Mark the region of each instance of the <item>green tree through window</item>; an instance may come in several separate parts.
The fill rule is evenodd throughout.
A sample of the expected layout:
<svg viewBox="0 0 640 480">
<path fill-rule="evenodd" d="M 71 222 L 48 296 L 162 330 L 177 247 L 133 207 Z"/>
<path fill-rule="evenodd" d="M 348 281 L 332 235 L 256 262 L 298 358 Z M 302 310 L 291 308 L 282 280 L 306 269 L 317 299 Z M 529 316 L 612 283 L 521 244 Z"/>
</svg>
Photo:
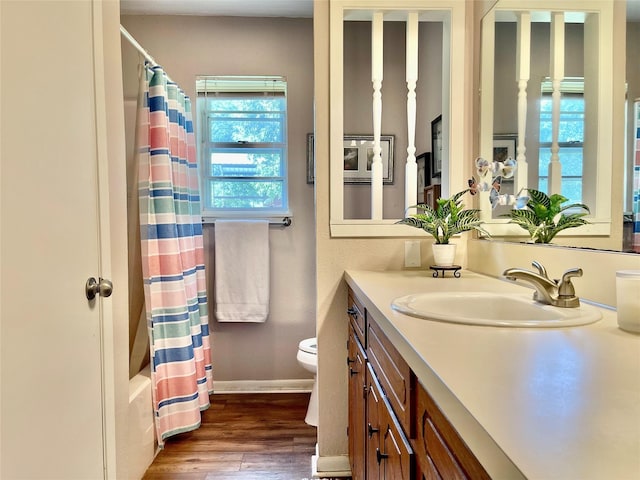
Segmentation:
<svg viewBox="0 0 640 480">
<path fill-rule="evenodd" d="M 287 124 L 286 84 L 282 78 L 273 89 L 274 82 L 260 78 L 209 77 L 204 80 L 200 79 L 198 83 L 200 117 L 207 132 L 202 142 L 201 171 L 203 182 L 203 210 L 217 215 L 234 214 L 245 212 L 271 214 L 282 213 L 288 211 L 287 192 Z"/>
<path fill-rule="evenodd" d="M 560 114 L 558 140 L 560 161 L 562 166 L 561 194 L 569 199 L 570 203 L 582 203 L 582 197 L 584 122 L 584 115 L 585 105 L 583 93 L 584 85 L 582 79 L 567 79 L 561 85 Z M 545 81 L 542 86 L 542 94 L 540 102 L 538 181 L 538 190 L 548 193 L 548 168 L 551 156 L 552 134 L 552 112 L 551 81 Z"/>
</svg>

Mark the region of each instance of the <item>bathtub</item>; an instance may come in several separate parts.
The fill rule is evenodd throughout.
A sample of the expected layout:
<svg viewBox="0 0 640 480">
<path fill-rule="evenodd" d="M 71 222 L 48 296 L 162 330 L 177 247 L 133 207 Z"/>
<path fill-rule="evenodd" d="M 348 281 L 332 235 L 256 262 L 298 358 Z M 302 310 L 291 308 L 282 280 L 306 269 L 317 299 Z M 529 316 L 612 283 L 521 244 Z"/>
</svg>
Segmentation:
<svg viewBox="0 0 640 480">
<path fill-rule="evenodd" d="M 156 448 L 153 415 L 152 410 L 150 367 L 148 366 L 129 380 L 128 438 L 127 454 L 128 458 L 128 478 L 132 480 L 140 480 L 155 457 Z"/>
</svg>

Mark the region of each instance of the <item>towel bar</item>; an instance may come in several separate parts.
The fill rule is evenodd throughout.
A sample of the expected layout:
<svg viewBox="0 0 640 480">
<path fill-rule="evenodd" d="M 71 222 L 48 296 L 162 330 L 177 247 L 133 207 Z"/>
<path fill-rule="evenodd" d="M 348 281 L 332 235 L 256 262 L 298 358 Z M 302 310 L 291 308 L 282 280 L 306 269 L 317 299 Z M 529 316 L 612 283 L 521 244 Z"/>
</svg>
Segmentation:
<svg viewBox="0 0 640 480">
<path fill-rule="evenodd" d="M 271 219 L 269 219 L 269 225 L 271 226 L 288 227 L 292 224 L 292 220 L 290 216 L 285 216 L 279 221 Z M 215 225 L 215 221 L 210 218 L 202 218 L 202 223 L 206 224 L 209 223 L 214 223 Z"/>
</svg>

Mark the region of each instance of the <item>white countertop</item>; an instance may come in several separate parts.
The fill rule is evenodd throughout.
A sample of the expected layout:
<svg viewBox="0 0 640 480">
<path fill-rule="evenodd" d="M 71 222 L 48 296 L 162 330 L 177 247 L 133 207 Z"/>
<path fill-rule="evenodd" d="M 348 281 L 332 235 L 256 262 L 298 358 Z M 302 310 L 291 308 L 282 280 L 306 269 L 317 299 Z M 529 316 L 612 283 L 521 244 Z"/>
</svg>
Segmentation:
<svg viewBox="0 0 640 480">
<path fill-rule="evenodd" d="M 432 271 L 397 271 L 379 272 L 350 270 L 344 273 L 346 280 L 408 363 L 422 384 L 432 395 L 447 417 L 494 479 L 512 479 L 516 478 L 578 480 L 640 480 L 640 336 L 617 329 L 616 312 L 602 308 L 603 319 L 591 325 L 562 328 L 513 328 L 462 325 L 421 319 L 402 314 L 391 309 L 392 299 L 408 294 L 433 291 L 532 291 L 508 282 L 466 271 L 456 280 L 449 271 L 446 278 L 432 278 Z"/>
</svg>

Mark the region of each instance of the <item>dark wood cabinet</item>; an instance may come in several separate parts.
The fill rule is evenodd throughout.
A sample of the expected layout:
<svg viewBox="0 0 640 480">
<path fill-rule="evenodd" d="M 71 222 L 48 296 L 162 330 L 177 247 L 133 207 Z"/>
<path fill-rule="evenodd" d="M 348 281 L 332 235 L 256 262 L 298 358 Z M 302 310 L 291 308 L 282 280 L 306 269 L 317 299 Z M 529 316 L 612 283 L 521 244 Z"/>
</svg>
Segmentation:
<svg viewBox="0 0 640 480">
<path fill-rule="evenodd" d="M 416 402 L 416 435 L 412 442 L 414 447 L 419 468 L 427 479 L 438 478 L 455 480 L 474 479 L 486 480 L 490 478 L 483 468 L 425 389 L 419 385 L 417 389 Z"/>
<path fill-rule="evenodd" d="M 387 397 L 381 387 L 376 374 L 370 363 L 367 370 L 367 429 L 366 436 L 367 440 L 366 479 L 412 479 L 413 459 L 413 452 L 410 444 L 392 409 Z"/>
<path fill-rule="evenodd" d="M 349 372 L 349 424 L 348 428 L 349 440 L 350 463 L 353 480 L 365 478 L 365 466 L 363 460 L 366 455 L 365 419 L 366 411 L 365 407 L 366 397 L 366 355 L 352 325 L 349 326 L 350 331 L 348 343 L 348 356 L 347 360 Z"/>
<path fill-rule="evenodd" d="M 414 465 L 413 452 L 405 431 L 408 427 L 409 407 L 412 381 L 410 369 L 384 335 L 377 325 L 370 323 L 366 312 L 351 290 L 348 299 L 349 333 L 348 346 L 349 396 L 349 454 L 353 480 L 370 479 L 390 479 L 395 480 L 412 479 Z M 401 412 L 402 420 L 398 419 L 394 408 Z"/>
<path fill-rule="evenodd" d="M 393 410 L 398 417 L 403 428 L 411 435 L 411 394 L 415 382 L 411 371 L 408 365 L 384 334 L 375 321 L 369 321 L 367 325 L 367 336 L 368 342 L 366 347 L 368 359 Z"/>
<path fill-rule="evenodd" d="M 369 479 L 470 480 L 485 480 L 490 478 L 484 469 L 426 390 L 418 381 L 407 363 L 350 289 L 349 294 L 349 338 L 348 342 L 349 388 L 349 454 L 353 480 Z"/>
<path fill-rule="evenodd" d="M 372 370 L 370 365 L 368 365 L 366 378 L 367 384 L 366 411 L 366 431 L 364 436 L 366 440 L 366 457 L 363 462 L 366 466 L 366 477 L 362 478 L 375 479 L 383 478 L 381 475 L 381 464 L 379 460 L 381 453 L 381 445 L 382 443 L 380 438 L 381 422 L 379 413 L 383 407 L 383 394 L 376 377 Z"/>
</svg>

